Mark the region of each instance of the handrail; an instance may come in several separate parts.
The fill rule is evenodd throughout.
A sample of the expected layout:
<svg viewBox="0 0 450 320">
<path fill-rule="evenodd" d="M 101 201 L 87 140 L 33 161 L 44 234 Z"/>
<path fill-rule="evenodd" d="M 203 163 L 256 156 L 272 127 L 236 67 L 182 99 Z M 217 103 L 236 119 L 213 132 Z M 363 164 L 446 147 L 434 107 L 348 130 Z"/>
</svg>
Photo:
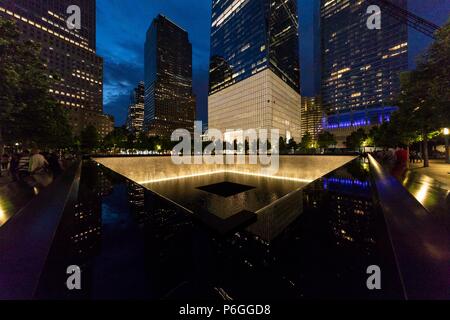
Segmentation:
<svg viewBox="0 0 450 320">
<path fill-rule="evenodd" d="M 399 271 L 407 299 L 447 299 L 450 295 L 450 279 L 449 275 L 450 265 L 450 245 L 449 236 L 445 226 L 436 222 L 423 206 L 402 186 L 400 182 L 383 168 L 370 154 L 369 157 L 372 176 L 377 190 L 379 202 L 382 209 Z"/>
<path fill-rule="evenodd" d="M 56 181 L 32 200 L 0 230 L 0 300 L 32 300 L 36 290 L 58 227 L 65 210 L 72 210 L 77 199 L 81 170 L 81 162 L 77 162 L 70 168 Z"/>
</svg>

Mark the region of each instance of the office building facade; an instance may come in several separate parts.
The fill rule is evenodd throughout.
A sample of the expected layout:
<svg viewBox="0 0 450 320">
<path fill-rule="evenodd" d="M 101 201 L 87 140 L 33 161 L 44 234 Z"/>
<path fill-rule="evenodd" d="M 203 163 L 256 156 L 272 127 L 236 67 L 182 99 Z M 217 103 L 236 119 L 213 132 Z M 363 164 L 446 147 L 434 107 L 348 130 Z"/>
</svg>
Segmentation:
<svg viewBox="0 0 450 320">
<path fill-rule="evenodd" d="M 144 119 L 144 114 L 145 106 L 144 108 L 145 98 L 144 100 L 145 93 L 144 82 L 140 82 L 136 88 L 132 90 L 130 97 L 130 104 L 128 109 L 128 113 L 126 126 L 128 131 L 132 133 L 137 134 L 143 131 Z"/>
<path fill-rule="evenodd" d="M 32 0 L 5 0 L 0 2 L 0 17 L 14 20 L 21 33 L 24 40 L 31 40 L 39 44 L 42 48 L 41 55 L 44 62 L 48 69 L 49 76 L 55 79 L 54 83 L 50 91 L 58 102 L 68 111 L 69 120 L 75 135 L 79 135 L 82 130 L 87 126 L 88 119 L 97 118 L 98 122 L 106 121 L 111 118 L 103 115 L 103 59 L 96 55 L 96 1 L 87 0 L 36 1 Z M 77 5 L 80 9 L 81 29 L 68 29 L 67 20 L 72 15 L 67 13 L 68 6 Z"/>
<path fill-rule="evenodd" d="M 360 127 L 369 127 L 389 120 L 391 113 L 396 109 L 392 105 L 400 89 L 399 73 L 408 69 L 408 31 L 407 24 L 381 11 L 381 29 L 368 29 L 367 22 L 371 14 L 367 13 L 368 7 L 375 4 L 367 0 L 322 0 L 321 5 L 322 80 L 321 91 L 324 107 L 328 115 L 323 122 L 324 128 L 334 131 L 337 135 L 339 140 L 345 139 L 348 134 Z M 392 0 L 391 2 L 406 9 L 407 5 L 407 0 Z"/>
<path fill-rule="evenodd" d="M 210 72 L 208 106 L 208 123 L 210 128 L 220 129 L 223 133 L 227 130 L 267 129 L 279 129 L 282 137 L 300 139 L 300 83 L 297 4 L 295 0 L 213 0 L 212 15 Z"/>
<path fill-rule="evenodd" d="M 192 89 L 192 46 L 188 38 L 188 33 L 164 16 L 158 15 L 153 21 L 147 32 L 145 46 L 145 106 L 144 129 L 149 135 L 169 138 L 175 129 L 186 129 L 193 133 L 194 126 L 196 102 Z"/>
<path fill-rule="evenodd" d="M 305 97 L 303 96 L 301 100 L 301 116 L 302 114 L 301 128 L 302 136 L 307 133 L 311 134 L 313 140 L 317 141 L 319 135 L 323 130 L 322 125 L 322 121 L 324 114 L 323 110 L 320 96 L 314 97 Z"/>
</svg>

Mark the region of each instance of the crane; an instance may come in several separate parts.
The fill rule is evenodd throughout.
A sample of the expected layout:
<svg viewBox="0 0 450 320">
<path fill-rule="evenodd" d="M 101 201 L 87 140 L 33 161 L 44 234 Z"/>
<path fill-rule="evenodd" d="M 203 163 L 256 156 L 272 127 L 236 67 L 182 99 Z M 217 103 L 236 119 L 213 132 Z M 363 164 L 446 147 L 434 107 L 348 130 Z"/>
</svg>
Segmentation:
<svg viewBox="0 0 450 320">
<path fill-rule="evenodd" d="M 435 39 L 435 35 L 436 31 L 438 31 L 440 27 L 433 23 L 416 15 L 409 11 L 404 9 L 388 0 L 375 0 L 374 2 L 378 3 L 383 10 L 393 17 L 402 22 L 406 22 L 407 25 L 424 34 L 431 38 Z"/>
</svg>

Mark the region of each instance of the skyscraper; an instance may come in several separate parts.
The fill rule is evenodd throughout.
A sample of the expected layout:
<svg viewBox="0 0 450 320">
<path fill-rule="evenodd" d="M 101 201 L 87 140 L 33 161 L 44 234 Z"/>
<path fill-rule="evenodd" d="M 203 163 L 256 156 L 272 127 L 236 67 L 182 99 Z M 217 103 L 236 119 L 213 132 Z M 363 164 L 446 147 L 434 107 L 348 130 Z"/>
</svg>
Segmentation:
<svg viewBox="0 0 450 320">
<path fill-rule="evenodd" d="M 301 115 L 302 113 L 301 129 L 302 135 L 307 133 L 311 134 L 313 140 L 317 141 L 319 134 L 322 130 L 322 124 L 323 110 L 321 102 L 320 96 L 314 97 L 307 97 L 303 96 L 301 103 Z"/>
<path fill-rule="evenodd" d="M 55 77 L 55 82 L 50 91 L 58 102 L 68 110 L 69 119 L 75 134 L 79 134 L 87 125 L 94 125 L 102 136 L 112 127 L 111 118 L 103 114 L 103 59 L 96 55 L 96 0 L 63 0 L 57 1 L 9 0 L 1 0 L 0 5 L 0 16 L 15 20 L 17 26 L 21 32 L 24 39 L 28 39 L 40 44 L 42 48 L 42 57 L 49 71 L 50 76 Z M 81 29 L 69 29 L 66 21 L 71 14 L 66 13 L 71 5 L 80 7 Z"/>
<path fill-rule="evenodd" d="M 321 91 L 324 107 L 329 116 L 324 119 L 323 128 L 333 130 L 341 142 L 352 131 L 359 127 L 379 124 L 389 119 L 390 115 L 395 109 L 391 104 L 400 90 L 399 73 L 408 69 L 408 29 L 406 23 L 399 20 L 381 11 L 381 29 L 368 29 L 367 22 L 370 15 L 367 11 L 372 2 L 365 0 L 322 0 L 321 5 L 322 71 L 322 87 Z M 392 0 L 391 2 L 403 8 L 407 7 L 406 0 Z"/>
<path fill-rule="evenodd" d="M 281 135 L 288 138 L 293 137 L 298 141 L 300 137 L 300 83 L 297 4 L 295 0 L 213 0 L 212 15 L 210 73 L 208 107 L 208 123 L 210 128 L 220 129 L 223 133 L 228 129 L 240 130 L 253 129 L 279 129 Z"/>
<path fill-rule="evenodd" d="M 140 82 L 136 88 L 132 90 L 130 98 L 130 104 L 128 110 L 127 124 L 126 125 L 129 132 L 135 133 L 139 133 L 143 131 L 144 117 L 144 94 L 145 96 L 144 82 Z"/>
<path fill-rule="evenodd" d="M 188 33 L 164 16 L 158 15 L 153 21 L 147 32 L 145 47 L 145 109 L 144 130 L 151 135 L 169 138 L 175 129 L 186 129 L 193 133 L 195 115 L 196 101 L 192 91 L 192 46 L 188 38 Z"/>
</svg>

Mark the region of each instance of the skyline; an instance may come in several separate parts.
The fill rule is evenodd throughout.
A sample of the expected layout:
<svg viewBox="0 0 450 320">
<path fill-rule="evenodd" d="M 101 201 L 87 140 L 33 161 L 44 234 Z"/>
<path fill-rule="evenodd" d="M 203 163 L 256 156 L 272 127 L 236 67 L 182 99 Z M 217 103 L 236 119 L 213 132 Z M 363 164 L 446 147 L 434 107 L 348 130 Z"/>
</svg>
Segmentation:
<svg viewBox="0 0 450 320">
<path fill-rule="evenodd" d="M 134 0 L 126 2 L 115 0 L 97 0 L 97 53 L 104 58 L 104 106 L 105 112 L 114 115 L 117 127 L 125 124 L 129 102 L 130 91 L 144 78 L 144 44 L 146 31 L 153 19 L 160 13 L 165 15 L 181 27 L 188 31 L 190 40 L 193 46 L 193 88 L 197 98 L 197 116 L 199 120 L 207 121 L 208 70 L 209 65 L 211 11 L 211 1 L 195 0 L 189 2 L 174 0 Z M 312 0 L 299 0 L 300 40 L 300 54 L 302 95 L 309 96 L 312 86 L 311 68 L 312 54 L 312 43 L 313 35 L 310 31 L 312 27 Z M 412 12 L 441 25 L 445 22 L 450 11 L 450 3 L 445 0 L 434 0 L 424 3 L 418 0 L 409 0 L 409 8 Z M 426 48 L 430 41 L 427 37 L 410 30 L 410 41 L 409 64 L 413 65 L 414 57 Z"/>
</svg>

